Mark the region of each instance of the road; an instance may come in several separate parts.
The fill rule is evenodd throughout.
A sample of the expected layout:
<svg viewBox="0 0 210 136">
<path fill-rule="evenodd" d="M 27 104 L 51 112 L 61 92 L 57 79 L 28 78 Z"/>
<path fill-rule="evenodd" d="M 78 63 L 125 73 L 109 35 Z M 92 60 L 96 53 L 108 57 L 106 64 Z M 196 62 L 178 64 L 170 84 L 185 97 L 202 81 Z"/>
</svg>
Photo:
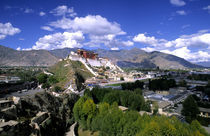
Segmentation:
<svg viewBox="0 0 210 136">
<path fill-rule="evenodd" d="M 134 79 L 130 81 L 115 81 L 107 83 L 100 83 L 99 86 L 105 86 L 113 84 L 118 84 L 130 82 L 135 82 L 137 80 L 141 80 L 152 79 L 150 78 L 137 78 L 139 79 Z"/>
<path fill-rule="evenodd" d="M 32 89 L 25 92 L 20 92 L 22 93 L 17 92 L 13 92 L 9 94 L 4 95 L 3 97 L 12 97 L 13 96 L 20 97 L 28 95 L 32 95 L 39 92 L 43 92 L 44 90 L 45 89 L 37 88 L 36 89 Z"/>
<path fill-rule="evenodd" d="M 74 129 L 77 123 L 74 123 L 70 128 L 68 132 L 66 132 L 65 136 L 75 136 Z"/>
</svg>

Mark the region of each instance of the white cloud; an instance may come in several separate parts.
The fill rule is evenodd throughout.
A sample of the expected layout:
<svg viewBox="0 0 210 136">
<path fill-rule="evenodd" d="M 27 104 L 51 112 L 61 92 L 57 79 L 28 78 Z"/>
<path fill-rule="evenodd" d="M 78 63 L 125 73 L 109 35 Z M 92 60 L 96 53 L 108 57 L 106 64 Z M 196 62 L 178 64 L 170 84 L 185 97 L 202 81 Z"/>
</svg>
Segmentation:
<svg viewBox="0 0 210 136">
<path fill-rule="evenodd" d="M 201 47 L 204 46 L 202 47 L 210 46 L 210 33 L 206 33 L 204 34 L 197 34 L 185 36 L 181 36 L 181 37 L 176 39 L 176 40 L 171 41 L 171 45 L 172 44 L 176 47 L 192 46 L 196 47 L 195 46 Z"/>
<path fill-rule="evenodd" d="M 132 46 L 135 44 L 131 41 L 120 41 L 122 40 L 115 38 L 119 35 L 123 35 L 126 34 L 121 28 L 119 24 L 115 22 L 111 22 L 109 21 L 105 18 L 99 15 L 88 15 L 84 17 L 67 18 L 69 17 L 64 16 L 60 19 L 56 21 L 50 22 L 48 26 L 44 26 L 40 28 L 42 29 L 52 31 L 52 30 L 57 28 L 62 29 L 69 32 L 75 32 L 79 31 L 83 33 L 88 40 L 86 40 L 86 41 L 83 45 L 91 47 L 96 47 L 105 46 L 109 48 L 123 46 Z M 61 15 L 66 14 L 66 11 L 67 7 L 63 6 L 59 7 L 57 7 L 56 10 L 54 9 L 53 13 L 57 15 Z M 55 11 L 59 11 L 60 12 L 55 12 Z"/>
<path fill-rule="evenodd" d="M 108 35 L 90 35 L 89 37 L 91 41 L 91 42 L 100 43 L 101 43 L 114 40 L 115 39 L 115 35 L 110 34 Z"/>
<path fill-rule="evenodd" d="M 200 33 L 199 31 L 199 33 L 191 35 L 184 35 L 174 40 L 169 41 L 164 39 L 157 39 L 153 36 L 151 37 L 147 36 L 144 34 L 139 34 L 133 38 L 133 41 L 136 42 L 144 43 L 149 45 L 152 46 L 159 48 L 163 48 L 174 47 L 176 48 L 188 46 L 198 47 L 204 46 L 202 47 L 210 46 L 210 33 Z"/>
<path fill-rule="evenodd" d="M 53 31 L 53 29 L 51 27 L 47 26 L 42 26 L 41 29 L 48 31 Z"/>
<path fill-rule="evenodd" d="M 203 8 L 203 10 L 207 10 L 209 14 L 210 12 L 210 5 L 207 6 Z"/>
<path fill-rule="evenodd" d="M 109 35 L 89 35 L 89 37 L 90 41 L 84 44 L 90 47 L 96 47 L 105 46 L 111 49 L 111 48 L 115 47 L 126 46 L 133 46 L 134 44 L 133 42 L 129 40 L 127 41 L 122 41 L 122 40 L 115 37 L 116 36 L 111 34 Z"/>
<path fill-rule="evenodd" d="M 34 12 L 33 9 L 27 8 L 24 10 L 24 13 L 33 13 Z"/>
<path fill-rule="evenodd" d="M 111 48 L 111 50 L 119 50 L 119 48 L 118 47 L 115 47 Z"/>
<path fill-rule="evenodd" d="M 38 14 L 41 16 L 47 15 L 46 14 L 46 13 L 42 11 Z"/>
<path fill-rule="evenodd" d="M 7 36 L 5 35 L 0 34 L 0 40 L 5 38 Z"/>
<path fill-rule="evenodd" d="M 65 5 L 62 5 L 57 7 L 51 11 L 49 12 L 56 16 L 67 16 L 74 17 L 78 14 L 74 12 L 74 8 L 73 7 L 69 8 Z"/>
<path fill-rule="evenodd" d="M 59 33 L 57 33 L 49 35 L 45 35 L 44 37 L 40 38 L 39 39 L 36 43 L 37 44 L 33 46 L 32 49 L 38 50 L 39 49 L 46 49 L 48 50 L 62 48 L 72 48 L 77 47 L 81 48 L 82 46 L 81 42 L 84 40 L 84 37 L 82 32 L 78 31 L 73 33 L 69 32 Z"/>
<path fill-rule="evenodd" d="M 157 50 L 155 48 L 147 47 L 143 48 L 140 48 L 143 50 L 147 52 L 151 52 Z"/>
<path fill-rule="evenodd" d="M 183 6 L 187 4 L 182 0 L 170 0 L 170 3 L 176 6 Z"/>
<path fill-rule="evenodd" d="M 133 39 L 134 42 L 138 42 L 148 44 L 152 46 L 156 47 L 160 46 L 158 47 L 165 46 L 163 47 L 168 47 L 171 45 L 166 44 L 167 42 L 167 40 L 163 39 L 157 39 L 153 36 L 149 37 L 150 36 L 146 36 L 146 35 L 141 33 L 141 34 L 136 35 Z"/>
<path fill-rule="evenodd" d="M 115 22 L 109 22 L 106 18 L 99 16 L 101 15 L 92 16 L 94 15 L 89 15 L 85 17 L 77 17 L 72 20 L 73 19 L 65 18 L 65 17 L 60 20 L 53 22 L 52 21 L 49 25 L 54 27 L 56 28 L 67 29 L 72 30 L 70 29 L 77 31 L 82 31 L 82 32 L 94 35 L 106 35 L 110 34 L 119 35 L 126 34 L 125 32 L 121 30 L 120 25 Z"/>
<path fill-rule="evenodd" d="M 190 24 L 185 24 L 187 25 L 183 25 L 182 28 L 183 29 L 187 28 L 191 26 Z"/>
<path fill-rule="evenodd" d="M 148 46 L 141 48 L 144 50 L 149 52 L 157 50 L 158 51 L 160 51 L 178 56 L 193 62 L 204 61 L 210 61 L 210 53 L 209 55 L 210 49 L 210 35 L 209 30 L 202 30 L 198 32 L 198 33 L 190 35 L 184 35 L 174 40 L 169 41 L 164 39 L 156 39 L 156 38 L 152 36 L 152 37 L 147 36 L 144 34 L 139 34 L 133 38 L 133 41 L 143 43 L 148 45 Z"/>
<path fill-rule="evenodd" d="M 50 30 L 53 28 L 56 29 L 62 29 L 69 32 L 81 31 L 86 36 L 89 41 L 83 44 L 90 47 L 98 47 L 104 45 L 110 48 L 114 46 L 132 46 L 134 42 L 130 41 L 122 41 L 115 38 L 119 35 L 125 35 L 126 33 L 121 28 L 119 23 L 113 22 L 108 21 L 107 19 L 99 15 L 88 15 L 84 17 L 79 17 L 71 18 L 66 16 L 67 12 L 71 13 L 75 13 L 74 12 L 73 8 L 68 8 L 67 6 L 63 5 L 64 6 L 59 6 L 50 12 L 57 16 L 62 16 L 62 18 L 56 21 L 50 22 L 49 21 L 48 27 L 52 28 L 48 29 L 47 26 L 42 27 L 42 29 L 46 30 Z"/>
<path fill-rule="evenodd" d="M 163 50 L 160 52 L 162 52 L 175 55 L 179 57 L 184 58 L 188 60 L 192 57 L 190 53 L 190 50 L 186 47 L 181 47 L 183 48 L 179 48 L 172 51 L 165 49 L 167 50 Z"/>
<path fill-rule="evenodd" d="M 10 22 L 3 24 L 4 23 L 0 23 L 0 39 L 4 39 L 5 37 L 9 35 L 12 36 L 13 35 L 21 32 L 22 31 L 18 28 L 13 27 L 11 23 Z"/>
<path fill-rule="evenodd" d="M 175 12 L 178 14 L 181 15 L 187 15 L 187 13 L 183 10 L 179 10 Z"/>
<path fill-rule="evenodd" d="M 21 49 L 20 45 L 16 50 L 20 51 Z"/>
<path fill-rule="evenodd" d="M 149 44 L 153 45 L 157 43 L 157 39 L 156 41 L 155 37 L 151 36 L 153 37 L 146 36 L 145 34 L 139 34 L 133 38 L 133 41 L 138 42 Z"/>
<path fill-rule="evenodd" d="M 160 52 L 169 53 L 167 54 L 172 54 L 185 59 L 192 62 L 198 62 L 209 61 L 210 59 L 210 54 L 208 52 L 202 51 L 193 52 L 186 47 L 182 47 L 177 49 L 176 49 L 172 51 L 168 50 L 163 50 Z"/>
<path fill-rule="evenodd" d="M 129 41 L 122 41 L 122 44 L 126 46 L 133 46 L 135 44 L 133 42 Z"/>
</svg>

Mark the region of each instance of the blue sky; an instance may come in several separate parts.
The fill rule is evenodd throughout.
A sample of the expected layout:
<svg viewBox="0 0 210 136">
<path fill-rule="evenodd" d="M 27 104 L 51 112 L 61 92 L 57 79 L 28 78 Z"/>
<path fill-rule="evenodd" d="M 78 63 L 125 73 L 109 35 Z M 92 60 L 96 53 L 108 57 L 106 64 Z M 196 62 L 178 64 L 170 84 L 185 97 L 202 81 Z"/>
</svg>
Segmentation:
<svg viewBox="0 0 210 136">
<path fill-rule="evenodd" d="M 99 48 L 116 50 L 121 49 L 128 49 L 136 47 L 140 48 L 146 51 L 153 51 L 155 50 L 179 56 L 193 62 L 210 61 L 210 0 L 0 0 L 0 44 L 9 47 L 19 50 L 44 49 L 48 50 L 53 49 L 69 47 L 80 47 L 90 49 L 94 49 Z"/>
</svg>

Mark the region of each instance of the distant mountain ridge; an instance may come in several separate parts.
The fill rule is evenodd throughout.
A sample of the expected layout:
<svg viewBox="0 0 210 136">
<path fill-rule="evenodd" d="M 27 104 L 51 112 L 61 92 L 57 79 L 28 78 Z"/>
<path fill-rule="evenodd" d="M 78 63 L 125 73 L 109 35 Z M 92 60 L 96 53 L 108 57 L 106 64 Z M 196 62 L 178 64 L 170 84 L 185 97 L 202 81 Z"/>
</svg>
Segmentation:
<svg viewBox="0 0 210 136">
<path fill-rule="evenodd" d="M 203 62 L 199 62 L 196 64 L 204 66 L 205 67 L 209 67 L 210 69 L 210 61 L 207 61 Z"/>
<path fill-rule="evenodd" d="M 100 49 L 95 51 L 102 57 L 107 57 L 116 63 L 117 63 L 118 66 L 123 67 L 130 67 L 137 68 L 135 67 L 144 68 L 153 68 L 157 67 L 165 69 L 169 68 L 172 69 L 194 68 L 201 68 L 203 67 L 195 64 L 193 64 L 187 61 L 186 60 L 176 56 L 160 52 L 156 51 L 152 52 L 147 52 L 142 50 L 138 48 L 132 48 L 134 49 L 126 50 L 120 50 L 114 51 L 102 50 Z"/>
<path fill-rule="evenodd" d="M 65 48 L 61 49 L 49 50 L 49 52 L 58 58 L 63 59 L 67 57 L 70 53 L 71 51 L 75 51 L 73 52 L 77 51 L 78 48 Z"/>
<path fill-rule="evenodd" d="M 53 65 L 59 61 L 59 59 L 53 55 L 48 51 L 44 50 L 37 50 L 23 51 L 19 51 L 3 46 L 0 45 L 0 66 L 49 66 Z"/>
<path fill-rule="evenodd" d="M 202 66 L 195 64 L 193 64 L 189 62 L 182 58 L 172 55 L 156 51 L 152 52 L 147 52 L 138 48 L 132 48 L 134 49 L 126 50 L 108 50 L 102 49 L 92 50 L 97 53 L 98 53 L 100 57 L 104 57 L 108 58 L 116 64 L 121 67 L 138 68 L 155 68 L 157 67 L 165 69 L 173 69 L 194 68 L 203 68 Z M 0 66 L 51 66 L 59 61 L 59 59 L 65 58 L 69 55 L 71 51 L 75 51 L 79 48 L 67 48 L 51 50 L 50 51 L 44 50 L 18 51 L 7 47 L 1 46 L 0 47 Z"/>
</svg>

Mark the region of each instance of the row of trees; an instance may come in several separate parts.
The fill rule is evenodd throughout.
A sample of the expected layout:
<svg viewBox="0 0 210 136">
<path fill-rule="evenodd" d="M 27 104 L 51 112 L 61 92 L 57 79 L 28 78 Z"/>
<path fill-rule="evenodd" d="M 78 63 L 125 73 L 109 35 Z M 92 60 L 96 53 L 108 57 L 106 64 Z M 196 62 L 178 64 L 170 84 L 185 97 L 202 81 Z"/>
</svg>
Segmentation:
<svg viewBox="0 0 210 136">
<path fill-rule="evenodd" d="M 193 75 L 189 75 L 187 78 L 191 80 L 195 80 L 208 81 L 210 78 L 210 74 L 191 74 Z"/>
<path fill-rule="evenodd" d="M 135 136 L 133 135 L 142 136 L 206 136 L 208 135 L 205 131 L 200 125 L 197 121 L 194 121 L 189 125 L 185 123 L 182 123 L 174 117 L 170 118 L 163 116 L 151 116 L 145 115 L 141 116 L 137 111 L 128 111 L 124 112 L 119 109 L 117 103 L 109 104 L 104 102 L 96 105 L 92 99 L 86 96 L 84 96 L 77 101 L 73 109 L 74 116 L 76 121 L 79 122 L 80 127 L 85 130 L 89 130 L 93 132 L 98 131 L 100 136 Z"/>
<path fill-rule="evenodd" d="M 142 82 L 138 80 L 133 83 L 123 83 L 121 84 L 122 90 L 133 90 L 137 88 L 139 88 L 143 89 L 144 85 L 144 82 Z"/>
<path fill-rule="evenodd" d="M 176 87 L 176 81 L 173 79 L 169 79 L 161 78 L 163 79 L 159 79 L 149 80 L 149 89 L 154 91 L 157 90 L 169 90 L 169 88 L 174 87 Z"/>
<path fill-rule="evenodd" d="M 137 88 L 133 91 L 129 91 L 113 90 L 111 88 L 105 89 L 99 88 L 95 88 L 91 91 L 87 90 L 86 89 L 85 94 L 91 98 L 92 98 L 95 103 L 105 102 L 111 104 L 115 102 L 119 105 L 127 107 L 130 109 L 139 111 L 141 110 L 150 111 L 150 106 L 149 102 L 145 102 L 144 99 L 144 97 L 142 95 L 142 90 Z"/>
</svg>

